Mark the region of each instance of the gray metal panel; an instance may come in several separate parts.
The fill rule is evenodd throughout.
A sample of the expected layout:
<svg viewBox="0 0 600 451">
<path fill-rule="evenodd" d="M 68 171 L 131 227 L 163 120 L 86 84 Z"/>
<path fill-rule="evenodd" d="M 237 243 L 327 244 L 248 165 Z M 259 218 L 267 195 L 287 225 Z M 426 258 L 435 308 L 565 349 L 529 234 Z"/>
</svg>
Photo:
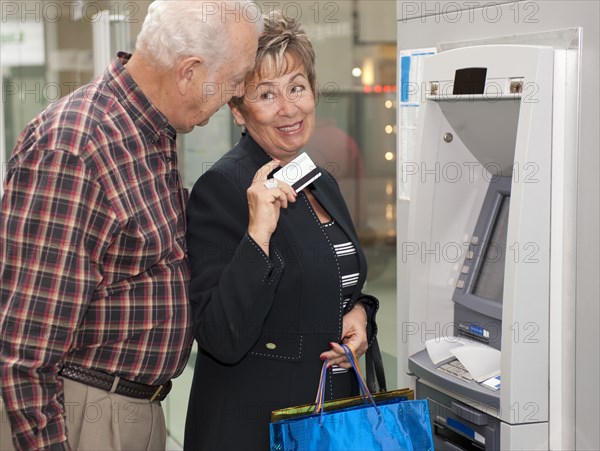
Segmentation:
<svg viewBox="0 0 600 451">
<path fill-rule="evenodd" d="M 510 175 L 514 160 L 514 151 L 520 107 L 520 101 L 513 99 L 502 99 L 492 103 L 488 101 L 469 101 L 465 102 L 451 101 L 439 101 L 440 106 L 454 131 L 483 166 L 499 173 Z"/>
<path fill-rule="evenodd" d="M 482 39 L 490 39 L 494 37 L 515 37 L 512 43 L 523 44 L 518 39 L 519 35 L 570 28 L 585 27 L 586 32 L 584 51 L 589 53 L 590 57 L 598 52 L 598 1 L 573 1 L 565 2 L 549 0 L 532 2 L 528 1 L 505 4 L 497 7 L 502 9 L 497 19 L 490 20 L 483 11 L 478 9 L 471 15 L 465 13 L 457 20 L 450 21 L 430 16 L 415 18 L 398 22 L 398 50 L 435 47 L 440 43 L 448 43 Z M 594 66 L 589 66 L 589 72 L 593 73 Z M 540 42 L 536 45 L 552 45 Z M 594 86 L 590 85 L 590 89 L 594 92 Z"/>
<path fill-rule="evenodd" d="M 397 21 L 405 21 L 419 19 L 424 17 L 438 15 L 442 16 L 444 21 L 451 23 L 458 20 L 464 16 L 469 17 L 473 16 L 486 5 L 499 5 L 505 3 L 514 3 L 510 0 L 497 0 L 493 2 L 483 1 L 466 1 L 460 2 L 449 0 L 439 0 L 413 1 L 397 0 L 396 5 Z M 495 17 L 490 15 L 490 18 Z"/>
<path fill-rule="evenodd" d="M 453 444 L 450 439 L 442 438 L 437 426 L 438 425 L 444 426 L 443 421 L 448 418 L 456 420 L 481 435 L 485 440 L 485 450 L 496 450 L 500 449 L 500 421 L 496 418 L 481 411 L 468 406 L 437 390 L 421 381 L 417 381 L 416 388 L 416 394 L 419 399 L 427 398 L 429 406 L 435 449 L 438 451 L 457 451 L 464 450 L 468 445 L 463 443 L 459 444 Z"/>
<path fill-rule="evenodd" d="M 414 355 L 409 358 L 409 370 L 417 376 L 434 384 L 445 390 L 453 392 L 472 400 L 482 409 L 487 406 L 497 410 L 500 406 L 500 390 L 494 391 L 483 387 L 474 381 L 468 382 L 462 380 L 438 370 L 431 360 L 426 350 L 424 350 Z"/>
</svg>

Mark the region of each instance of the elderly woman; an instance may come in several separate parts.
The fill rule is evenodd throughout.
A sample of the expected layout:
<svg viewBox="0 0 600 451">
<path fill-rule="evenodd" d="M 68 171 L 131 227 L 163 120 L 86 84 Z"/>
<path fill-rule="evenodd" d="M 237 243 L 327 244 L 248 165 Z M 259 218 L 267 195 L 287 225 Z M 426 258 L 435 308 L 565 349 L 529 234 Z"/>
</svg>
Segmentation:
<svg viewBox="0 0 600 451">
<path fill-rule="evenodd" d="M 191 267 L 190 297 L 193 311 L 194 332 L 199 348 L 186 425 L 185 448 L 191 450 L 218 450 L 268 449 L 270 413 L 273 409 L 314 402 L 322 361 L 329 360 L 326 394 L 328 399 L 350 396 L 358 393 L 357 384 L 339 343 L 351 343 L 359 355 L 364 354 L 376 331 L 374 319 L 378 306 L 376 299 L 361 292 L 366 276 L 366 263 L 349 214 L 335 179 L 323 169 L 320 177 L 300 192 L 295 192 L 287 183 L 269 181 L 273 172 L 299 155 L 313 132 L 315 117 L 315 55 L 309 40 L 298 22 L 274 13 L 265 20 L 265 31 L 260 39 L 254 71 L 247 76 L 244 96 L 229 102 L 235 121 L 244 130 L 240 141 L 196 182 L 188 206 L 188 249 Z"/>
</svg>

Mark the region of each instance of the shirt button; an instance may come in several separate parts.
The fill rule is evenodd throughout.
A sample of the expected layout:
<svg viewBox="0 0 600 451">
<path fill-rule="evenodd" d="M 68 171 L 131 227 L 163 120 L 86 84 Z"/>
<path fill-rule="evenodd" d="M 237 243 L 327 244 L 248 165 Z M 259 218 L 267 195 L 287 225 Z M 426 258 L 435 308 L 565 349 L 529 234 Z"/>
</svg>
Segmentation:
<svg viewBox="0 0 600 451">
<path fill-rule="evenodd" d="M 266 348 L 270 350 L 274 350 L 277 347 L 275 343 L 269 342 L 270 343 L 266 343 Z"/>
</svg>

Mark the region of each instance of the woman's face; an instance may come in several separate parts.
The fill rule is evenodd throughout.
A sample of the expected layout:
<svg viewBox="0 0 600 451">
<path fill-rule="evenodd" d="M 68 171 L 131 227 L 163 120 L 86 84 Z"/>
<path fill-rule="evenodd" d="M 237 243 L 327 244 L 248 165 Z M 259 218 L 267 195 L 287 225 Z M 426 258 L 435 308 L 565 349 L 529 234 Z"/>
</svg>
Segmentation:
<svg viewBox="0 0 600 451">
<path fill-rule="evenodd" d="M 315 99 L 304 66 L 300 65 L 290 65 L 292 70 L 277 78 L 260 78 L 255 74 L 253 78 L 246 81 L 244 104 L 242 110 L 232 107 L 232 111 L 238 124 L 244 124 L 252 137 L 269 155 L 286 163 L 293 160 L 309 139 L 314 129 Z"/>
</svg>

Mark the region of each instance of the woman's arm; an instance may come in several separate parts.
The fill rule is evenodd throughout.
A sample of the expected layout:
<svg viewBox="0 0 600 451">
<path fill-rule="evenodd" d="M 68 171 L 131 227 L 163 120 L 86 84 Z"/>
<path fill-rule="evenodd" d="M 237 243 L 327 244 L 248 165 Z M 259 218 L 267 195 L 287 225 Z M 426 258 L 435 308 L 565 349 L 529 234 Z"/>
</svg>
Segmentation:
<svg viewBox="0 0 600 451">
<path fill-rule="evenodd" d="M 187 234 L 188 254 L 191 268 L 190 295 L 194 325 L 194 336 L 202 349 L 224 363 L 237 363 L 251 349 L 260 335 L 263 323 L 272 305 L 276 288 L 284 267 L 283 257 L 267 242 L 257 243 L 249 232 L 249 218 L 254 218 L 255 230 L 261 231 L 260 225 L 273 226 L 261 216 L 265 209 L 258 198 L 249 208 L 250 199 L 238 172 L 230 170 L 211 169 L 201 177 L 194 187 L 188 205 L 188 227 Z M 275 202 L 269 198 L 265 202 Z"/>
</svg>

